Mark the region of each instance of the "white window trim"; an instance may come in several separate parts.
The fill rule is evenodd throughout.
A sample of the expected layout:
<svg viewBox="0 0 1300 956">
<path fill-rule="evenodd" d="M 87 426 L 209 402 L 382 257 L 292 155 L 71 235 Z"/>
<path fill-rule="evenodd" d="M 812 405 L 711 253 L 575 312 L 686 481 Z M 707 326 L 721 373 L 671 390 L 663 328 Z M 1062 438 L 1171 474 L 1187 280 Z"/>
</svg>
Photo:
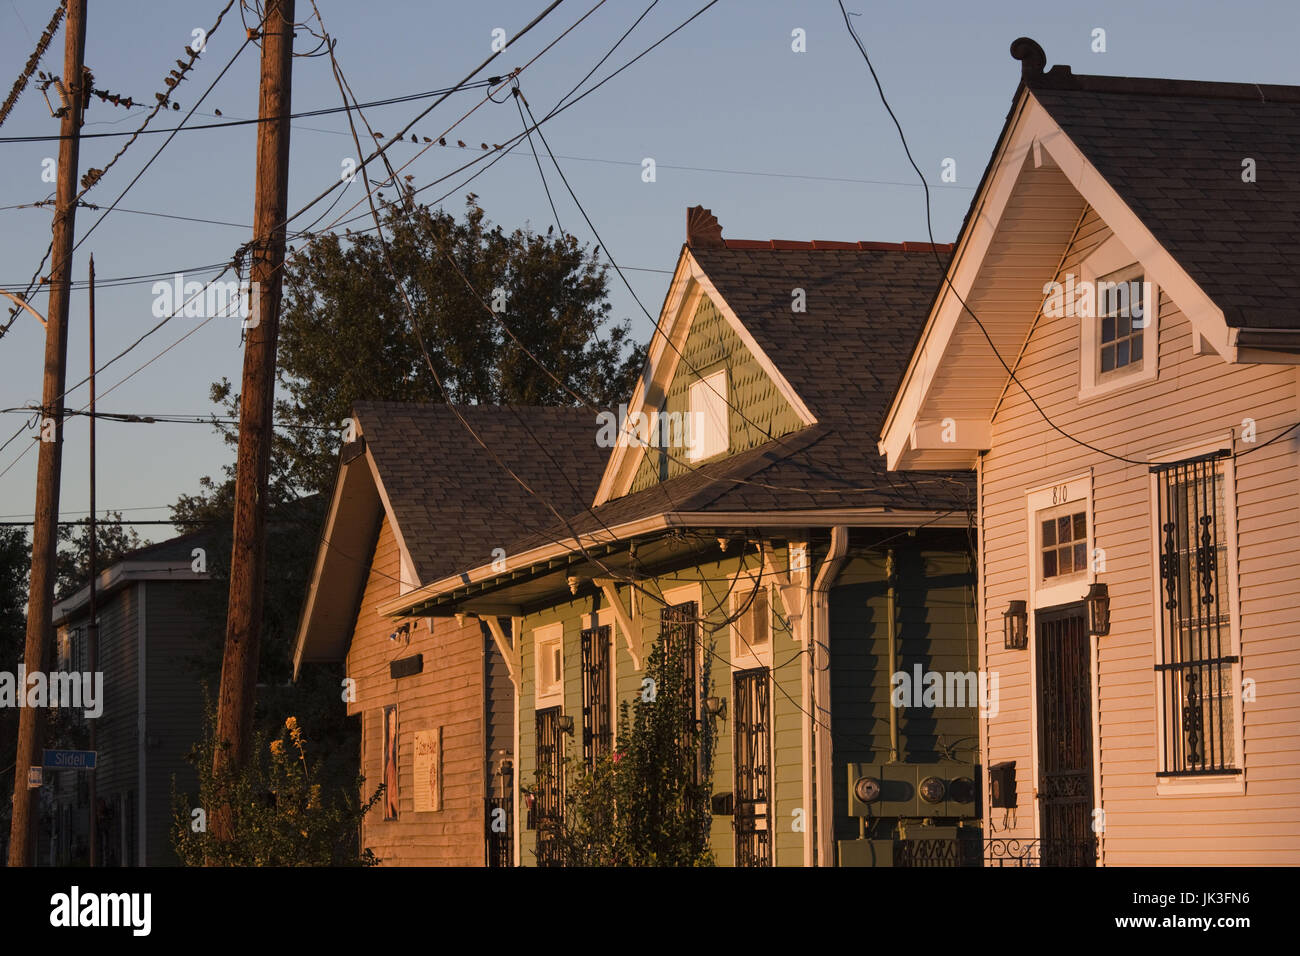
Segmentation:
<svg viewBox="0 0 1300 956">
<path fill-rule="evenodd" d="M 764 575 L 758 570 L 737 574 L 736 584 L 731 591 L 728 616 L 732 617 L 744 607 L 759 585 L 766 589 L 768 597 L 768 637 L 765 647 L 754 649 L 747 647 L 741 639 L 736 620 L 729 625 L 731 671 L 735 672 L 763 667 L 772 668 L 772 651 L 775 638 L 773 623 L 772 584 L 770 575 Z"/>
<path fill-rule="evenodd" d="M 699 432 L 690 436 L 688 447 L 688 461 L 702 461 L 725 454 L 730 450 L 729 385 L 727 371 L 724 367 L 691 383 L 687 391 L 688 414 L 687 418 L 688 426 Z M 719 447 L 711 447 L 705 439 L 710 433 L 704 409 L 696 408 L 693 398 L 698 388 L 708 395 L 711 400 L 720 397 L 722 404 L 722 433 Z"/>
<path fill-rule="evenodd" d="M 1080 381 L 1077 401 L 1086 402 L 1157 379 L 1159 364 L 1159 339 L 1158 335 L 1160 290 L 1151 279 L 1149 272 L 1113 234 L 1081 263 L 1079 269 L 1079 281 L 1094 287 L 1098 279 L 1131 269 L 1143 272 L 1148 302 L 1144 302 L 1143 353 L 1142 366 L 1101 379 L 1098 369 L 1100 312 L 1101 304 L 1094 295 L 1093 317 L 1078 317 L 1080 329 Z"/>
<path fill-rule="evenodd" d="M 1157 796 L 1245 795 L 1246 789 L 1246 769 L 1244 742 L 1244 712 L 1240 634 L 1240 610 L 1235 460 L 1229 457 L 1222 460 L 1224 470 L 1228 572 L 1226 586 L 1229 602 L 1231 654 L 1239 658 L 1232 666 L 1234 737 L 1234 754 L 1238 772 L 1234 774 L 1218 774 L 1184 778 L 1155 777 Z M 1163 604 L 1158 598 L 1162 592 L 1159 569 L 1160 552 L 1159 487 L 1157 476 L 1152 473 L 1149 477 L 1149 491 L 1152 556 L 1152 607 L 1155 662 L 1162 663 L 1165 644 Z M 1221 438 L 1164 450 L 1148 457 L 1153 464 L 1171 462 L 1201 456 L 1222 449 L 1235 450 L 1233 436 L 1230 432 Z M 1155 764 L 1157 772 L 1164 770 L 1163 759 L 1166 732 L 1164 688 L 1159 673 L 1153 670 L 1152 676 L 1156 714 Z"/>
<path fill-rule="evenodd" d="M 1037 609 L 1047 608 L 1082 600 L 1096 579 L 1096 539 L 1092 497 L 1092 479 L 1089 471 L 1068 479 L 1028 490 L 1026 494 L 1027 522 L 1027 542 L 1030 554 L 1029 569 L 1029 590 L 1032 597 L 1031 605 Z M 1042 579 L 1040 513 L 1078 502 L 1083 502 L 1087 525 L 1087 570 L 1082 574 L 1073 574 L 1058 583 L 1044 583 Z"/>
<path fill-rule="evenodd" d="M 563 709 L 564 700 L 565 668 L 564 627 L 562 621 L 537 628 L 532 631 L 534 666 L 534 690 L 535 710 L 540 710 L 559 705 Z M 542 693 L 540 678 L 542 671 L 542 656 L 541 652 L 543 645 L 548 645 L 557 640 L 559 641 L 561 661 L 561 667 L 558 691 Z"/>
</svg>

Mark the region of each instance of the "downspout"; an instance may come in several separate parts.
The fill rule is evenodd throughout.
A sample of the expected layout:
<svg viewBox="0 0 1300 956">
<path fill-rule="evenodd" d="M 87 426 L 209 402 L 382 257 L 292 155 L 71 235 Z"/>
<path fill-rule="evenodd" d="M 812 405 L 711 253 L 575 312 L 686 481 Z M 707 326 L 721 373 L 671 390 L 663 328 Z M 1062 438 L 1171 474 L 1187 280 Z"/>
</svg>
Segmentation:
<svg viewBox="0 0 1300 956">
<path fill-rule="evenodd" d="M 520 711 L 522 680 L 522 658 L 521 654 L 523 630 L 523 617 L 517 616 L 511 618 L 511 645 L 515 652 L 515 657 L 518 662 L 512 681 L 513 699 L 513 734 L 512 751 L 510 756 L 512 771 L 510 816 L 512 829 L 511 838 L 512 863 L 515 868 L 521 866 L 521 850 L 520 843 L 522 830 L 520 823 L 522 814 L 520 804 Z"/>
<path fill-rule="evenodd" d="M 895 553 L 893 548 L 888 548 L 886 555 L 887 604 L 887 626 L 889 687 L 893 687 L 893 675 L 898 674 L 896 615 Z M 892 764 L 898 761 L 899 745 L 898 709 L 891 700 L 889 710 L 889 737 L 890 741 L 889 760 Z"/>
<path fill-rule="evenodd" d="M 844 562 L 848 549 L 848 527 L 840 525 L 832 527 L 829 551 L 815 579 L 812 596 L 812 626 L 810 662 L 813 674 L 813 696 L 809 713 L 816 719 L 812 720 L 814 764 L 816 776 L 814 832 L 816 841 L 814 866 L 834 866 L 834 854 L 832 757 L 829 640 L 829 591 Z"/>
</svg>

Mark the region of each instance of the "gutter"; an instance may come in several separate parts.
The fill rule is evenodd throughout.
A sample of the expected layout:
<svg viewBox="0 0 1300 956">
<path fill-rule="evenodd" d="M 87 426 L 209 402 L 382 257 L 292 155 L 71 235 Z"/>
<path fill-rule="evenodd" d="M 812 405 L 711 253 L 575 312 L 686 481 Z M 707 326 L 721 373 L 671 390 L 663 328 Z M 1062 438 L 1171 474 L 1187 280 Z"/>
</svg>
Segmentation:
<svg viewBox="0 0 1300 956">
<path fill-rule="evenodd" d="M 813 584 L 812 603 L 811 653 L 809 657 L 809 668 L 812 673 L 811 697 L 806 697 L 810 705 L 803 713 L 804 724 L 811 732 L 814 765 L 805 764 L 804 785 L 805 806 L 815 806 L 815 847 L 806 845 L 805 862 L 809 865 L 834 866 L 833 787 L 831 760 L 832 746 L 829 721 L 831 716 L 829 657 L 829 592 L 843 565 L 848 548 L 848 527 L 836 524 L 831 530 L 830 548 Z M 816 773 L 815 794 L 812 771 Z"/>
<path fill-rule="evenodd" d="M 1287 354 L 1300 354 L 1300 330 L 1247 328 L 1231 329 L 1231 344 L 1238 348 L 1253 348 Z"/>
</svg>

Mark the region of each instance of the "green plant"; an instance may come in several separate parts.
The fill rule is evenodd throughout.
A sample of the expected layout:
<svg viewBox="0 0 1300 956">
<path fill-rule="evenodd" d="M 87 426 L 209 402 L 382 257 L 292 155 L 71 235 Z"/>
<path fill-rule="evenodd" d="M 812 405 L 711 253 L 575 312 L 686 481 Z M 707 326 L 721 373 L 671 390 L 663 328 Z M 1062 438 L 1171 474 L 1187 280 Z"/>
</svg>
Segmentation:
<svg viewBox="0 0 1300 956">
<path fill-rule="evenodd" d="M 558 821 L 541 821 L 539 825 L 552 828 L 556 859 L 564 866 L 714 866 L 710 841 L 713 756 L 716 734 L 714 719 L 706 715 L 696 718 L 699 702 L 710 694 L 707 667 L 700 688 L 691 687 L 680 650 L 660 639 L 646 662 L 647 681 L 632 703 L 621 702 L 615 752 L 599 759 L 592 768 L 568 761 L 563 814 Z"/>
<path fill-rule="evenodd" d="M 380 786 L 364 804 L 350 793 L 327 793 L 313 777 L 320 761 L 308 761 L 305 737 L 295 717 L 289 717 L 274 740 L 259 732 L 255 735 L 253 754 L 246 768 L 225 770 L 219 778 L 213 774 L 214 714 L 209 706 L 206 733 L 190 754 L 199 774 L 199 793 L 197 802 L 173 789 L 173 844 L 184 865 L 275 866 L 373 866 L 380 862 L 368 848 L 357 852 L 357 835 L 362 817 L 379 802 L 384 787 Z M 228 843 L 217 840 L 211 831 L 212 815 L 225 812 L 232 817 L 234 839 Z M 354 794 L 361 794 L 364 778 L 357 778 Z M 222 794 L 224 806 L 218 806 L 217 794 Z"/>
</svg>

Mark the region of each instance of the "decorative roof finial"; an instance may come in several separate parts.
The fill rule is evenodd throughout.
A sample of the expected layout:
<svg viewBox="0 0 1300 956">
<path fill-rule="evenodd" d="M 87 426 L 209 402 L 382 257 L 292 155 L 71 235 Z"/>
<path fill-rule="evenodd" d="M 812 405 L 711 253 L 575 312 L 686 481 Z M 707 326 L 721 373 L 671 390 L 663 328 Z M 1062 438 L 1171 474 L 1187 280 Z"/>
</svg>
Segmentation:
<svg viewBox="0 0 1300 956">
<path fill-rule="evenodd" d="M 1022 79 L 1025 83 L 1043 74 L 1046 66 L 1046 54 L 1040 45 L 1032 39 L 1027 37 L 1018 37 L 1010 46 L 1011 57 L 1021 62 L 1022 72 Z"/>
<path fill-rule="evenodd" d="M 688 207 L 687 214 L 687 232 L 686 241 L 689 246 L 696 247 L 721 247 L 725 245 L 722 234 L 722 229 L 717 219 L 710 210 L 700 206 Z"/>
</svg>

